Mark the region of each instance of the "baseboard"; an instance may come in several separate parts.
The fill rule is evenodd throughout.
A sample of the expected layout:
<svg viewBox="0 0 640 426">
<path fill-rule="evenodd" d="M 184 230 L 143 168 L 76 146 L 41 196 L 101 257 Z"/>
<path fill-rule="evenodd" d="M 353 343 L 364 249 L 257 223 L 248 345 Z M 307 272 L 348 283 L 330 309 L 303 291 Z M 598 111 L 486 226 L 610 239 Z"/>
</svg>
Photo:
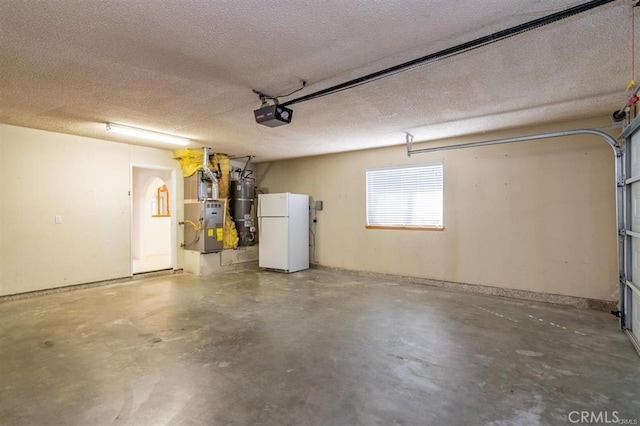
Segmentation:
<svg viewBox="0 0 640 426">
<path fill-rule="evenodd" d="M 395 281 L 400 281 L 456 290 L 470 293 L 490 295 L 516 299 L 564 305 L 585 309 L 591 309 L 608 312 L 617 310 L 617 302 L 612 301 L 584 298 L 523 290 L 502 288 L 475 284 L 470 284 L 424 278 L 354 270 L 327 266 L 318 264 L 311 264 L 310 268 L 337 272 L 366 277 Z M 0 296 L 0 302 L 15 300 L 90 288 L 129 282 L 166 275 L 181 274 L 183 269 L 167 270 L 137 274 L 133 276 L 53 288 Z M 252 269 L 257 268 L 257 262 L 252 261 L 223 268 L 222 272 L 243 269 Z"/>
<path fill-rule="evenodd" d="M 318 264 L 312 264 L 310 268 L 346 273 L 358 276 L 370 277 L 374 278 L 407 282 L 457 290 L 469 293 L 491 295 L 531 301 L 551 303 L 554 304 L 571 306 L 584 309 L 591 309 L 608 312 L 618 310 L 616 301 L 612 301 L 584 298 L 579 297 L 546 293 L 536 292 L 525 290 L 503 288 L 474 284 L 470 284 L 439 280 L 390 274 L 362 271 L 340 268 L 326 266 Z"/>
<path fill-rule="evenodd" d="M 184 273 L 182 269 L 169 269 L 165 270 L 136 274 L 132 276 L 92 282 L 58 287 L 13 294 L 0 296 L 0 302 L 10 301 L 66 292 L 85 289 L 116 284 L 131 282 L 154 277 L 178 274 Z"/>
</svg>

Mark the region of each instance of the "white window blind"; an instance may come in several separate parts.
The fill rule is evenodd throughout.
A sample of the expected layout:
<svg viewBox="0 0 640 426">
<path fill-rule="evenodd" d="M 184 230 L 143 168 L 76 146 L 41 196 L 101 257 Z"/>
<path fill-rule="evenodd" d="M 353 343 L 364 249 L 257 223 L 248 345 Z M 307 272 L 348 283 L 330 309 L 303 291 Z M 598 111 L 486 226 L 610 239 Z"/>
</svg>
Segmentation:
<svg viewBox="0 0 640 426">
<path fill-rule="evenodd" d="M 436 164 L 418 165 L 378 169 L 370 169 L 366 171 L 366 196 L 367 226 L 400 227 L 422 227 L 443 228 L 443 164 Z"/>
</svg>

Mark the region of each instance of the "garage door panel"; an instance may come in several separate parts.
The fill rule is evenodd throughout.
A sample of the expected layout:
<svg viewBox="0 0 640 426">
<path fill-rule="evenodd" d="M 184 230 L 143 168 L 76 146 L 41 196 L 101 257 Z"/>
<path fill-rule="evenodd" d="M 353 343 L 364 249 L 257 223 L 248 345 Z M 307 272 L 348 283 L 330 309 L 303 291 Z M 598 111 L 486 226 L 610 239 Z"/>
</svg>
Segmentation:
<svg viewBox="0 0 640 426">
<path fill-rule="evenodd" d="M 640 182 L 636 182 L 631 185 L 631 222 L 631 230 L 636 232 L 640 232 Z"/>
<path fill-rule="evenodd" d="M 637 283 L 640 279 L 640 239 L 636 238 L 633 238 L 632 241 L 630 253 L 631 259 L 631 271 L 627 271 L 627 280 Z"/>
<path fill-rule="evenodd" d="M 632 287 L 627 287 L 631 290 L 629 292 L 631 297 L 629 297 L 627 311 L 631 318 L 630 325 L 631 330 L 630 330 L 631 337 L 637 347 L 640 346 L 640 294 L 637 290 Z"/>
<path fill-rule="evenodd" d="M 640 145 L 640 133 L 635 133 L 631 138 L 631 142 L 630 169 L 630 173 L 626 178 L 631 178 L 635 177 L 640 176 L 640 149 L 638 148 Z"/>
<path fill-rule="evenodd" d="M 624 164 L 624 175 L 626 182 L 624 187 L 625 195 L 624 229 L 631 232 L 627 233 L 624 251 L 624 261 L 625 269 L 624 274 L 626 279 L 620 295 L 620 307 L 624 316 L 623 325 L 636 348 L 640 353 L 640 237 L 637 236 L 640 232 L 640 125 L 629 126 L 634 133 L 626 136 L 626 148 L 625 152 L 626 160 Z"/>
</svg>

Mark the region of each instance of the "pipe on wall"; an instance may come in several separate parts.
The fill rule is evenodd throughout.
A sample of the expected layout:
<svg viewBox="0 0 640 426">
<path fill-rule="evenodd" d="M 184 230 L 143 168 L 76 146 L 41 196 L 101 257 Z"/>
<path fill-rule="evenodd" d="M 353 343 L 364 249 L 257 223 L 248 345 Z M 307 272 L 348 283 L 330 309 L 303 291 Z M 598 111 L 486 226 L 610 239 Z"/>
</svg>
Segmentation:
<svg viewBox="0 0 640 426">
<path fill-rule="evenodd" d="M 625 307 L 625 291 L 626 281 L 624 265 L 624 252 L 625 226 L 623 214 L 623 189 L 624 185 L 623 170 L 623 159 L 624 151 L 618 142 L 610 135 L 602 131 L 594 129 L 578 129 L 554 132 L 477 142 L 417 149 L 413 149 L 413 137 L 408 133 L 406 139 L 407 155 L 428 153 L 442 151 L 462 149 L 539 140 L 577 135 L 593 135 L 601 138 L 610 145 L 614 152 L 615 158 L 616 200 L 616 222 L 618 243 L 617 248 L 617 255 L 619 279 L 619 291 L 618 312 L 620 329 L 625 329 L 624 313 Z"/>
<path fill-rule="evenodd" d="M 210 155 L 208 147 L 203 147 L 203 169 L 204 173 L 208 176 L 212 183 L 212 193 L 211 197 L 214 199 L 219 199 L 219 188 L 218 179 L 209 167 L 209 163 Z"/>
<path fill-rule="evenodd" d="M 244 167 L 241 172 L 240 177 L 242 180 L 245 176 L 245 174 L 248 168 L 250 163 L 254 157 L 252 155 L 248 155 L 250 156 L 247 156 L 247 160 Z"/>
</svg>

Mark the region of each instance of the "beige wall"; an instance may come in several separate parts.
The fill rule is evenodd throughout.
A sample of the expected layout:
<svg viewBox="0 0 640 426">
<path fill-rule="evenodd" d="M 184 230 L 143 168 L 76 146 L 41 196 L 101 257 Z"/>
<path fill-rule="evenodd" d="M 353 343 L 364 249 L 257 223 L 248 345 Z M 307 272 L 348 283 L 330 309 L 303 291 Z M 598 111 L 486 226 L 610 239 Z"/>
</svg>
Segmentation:
<svg viewBox="0 0 640 426">
<path fill-rule="evenodd" d="M 314 199 L 324 201 L 324 210 L 317 213 L 315 260 L 321 265 L 354 270 L 409 276 L 607 300 L 617 300 L 614 156 L 611 148 L 601 139 L 590 135 L 523 143 L 416 155 L 408 159 L 404 146 L 300 159 L 257 165 L 258 185 L 272 192 L 297 192 L 310 194 Z M 444 165 L 444 231 L 365 230 L 365 170 L 369 168 L 442 161 Z M 418 145 L 424 147 L 538 133 L 557 130 L 609 125 L 608 119 L 550 125 Z"/>
<path fill-rule="evenodd" d="M 170 151 L 133 146 L 68 135 L 4 125 L 0 126 L 0 295 L 4 295 L 131 276 L 131 233 L 130 176 L 132 164 L 171 167 L 181 176 L 178 163 L 172 159 Z M 58 225 L 54 223 L 54 215 L 62 215 L 63 223 Z M 177 198 L 182 200 L 182 186 L 179 182 Z M 181 241 L 181 234 L 176 240 Z"/>
</svg>

